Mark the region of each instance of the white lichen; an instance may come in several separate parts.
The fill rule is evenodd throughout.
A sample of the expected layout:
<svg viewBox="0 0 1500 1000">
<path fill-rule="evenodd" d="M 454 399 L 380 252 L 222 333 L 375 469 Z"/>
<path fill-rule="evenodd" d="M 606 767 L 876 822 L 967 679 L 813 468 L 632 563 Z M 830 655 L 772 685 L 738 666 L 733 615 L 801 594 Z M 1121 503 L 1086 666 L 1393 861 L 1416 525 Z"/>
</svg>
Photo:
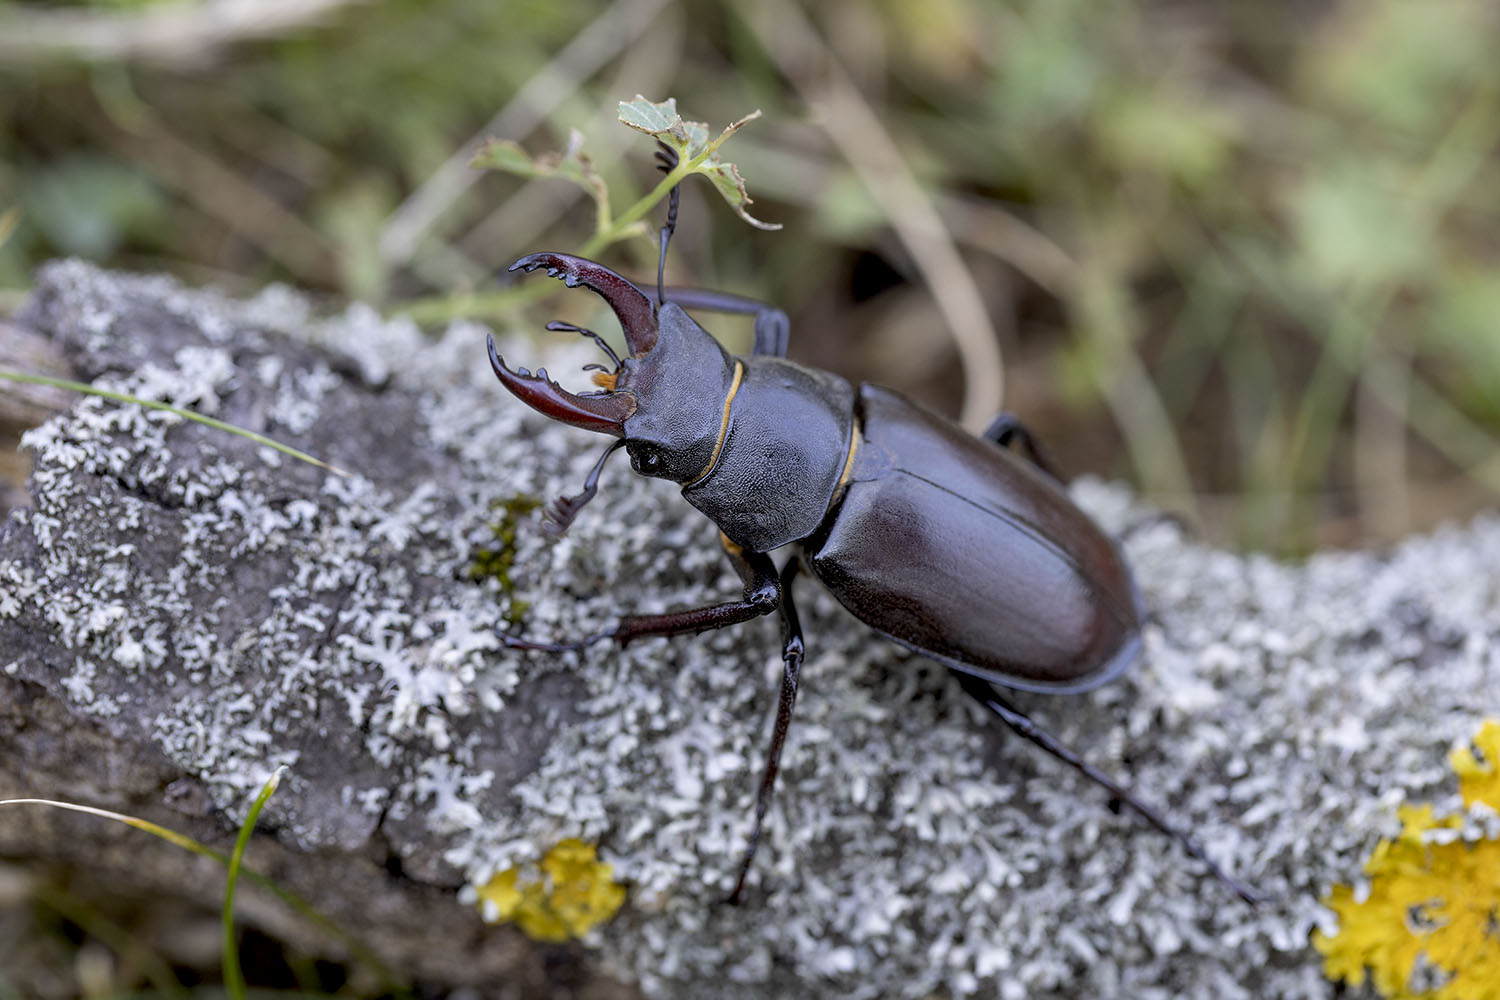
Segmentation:
<svg viewBox="0 0 1500 1000">
<path fill-rule="evenodd" d="M 1241 904 L 1176 846 L 1129 815 L 1112 813 L 1098 788 L 996 728 L 935 666 L 873 636 L 806 577 L 797 586 L 809 654 L 783 767 L 744 907 L 722 907 L 744 848 L 781 674 L 777 622 L 556 657 L 503 650 L 492 627 L 525 602 L 523 632 L 545 639 L 604 628 L 619 614 L 701 605 L 739 592 L 709 525 L 665 484 L 632 476 L 622 460 L 605 471 L 601 494 L 560 541 L 541 533 L 534 513 L 518 521 L 509 583 L 469 578 L 476 551 L 493 542 L 494 501 L 575 491 L 606 440 L 548 423 L 502 392 L 488 371 L 481 328 L 458 323 L 436 344 L 361 307 L 320 325 L 283 289 L 242 305 L 156 279 L 126 279 L 71 264 L 49 279 L 78 299 L 82 349 L 124 351 L 110 301 L 153 299 L 203 332 L 207 344 L 110 383 L 184 405 L 228 409 L 241 390 L 265 393 L 271 432 L 293 438 L 317 428 L 345 377 L 324 361 L 298 365 L 242 347 L 276 328 L 353 356 L 369 381 L 418 397 L 406 435 L 443 460 L 440 474 L 405 482 L 318 474 L 285 460 L 275 467 L 200 428 L 93 399 L 29 434 L 35 504 L 6 527 L 31 538 L 37 562 L 0 561 L 0 627 L 28 616 L 52 629 L 67 658 L 57 687 L 83 712 L 119 711 L 123 694 L 153 700 L 155 743 L 236 815 L 278 763 L 295 764 L 315 734 L 342 733 L 350 766 L 325 799 L 368 821 L 420 819 L 427 849 L 461 870 L 473 886 L 571 836 L 595 844 L 630 890 L 626 908 L 596 938 L 605 967 L 655 996 L 752 996 L 1251 997 L 1329 995 L 1307 941 L 1326 885 L 1349 880 L 1402 797 L 1430 795 L 1444 778 L 1446 748 L 1498 708 L 1500 519 L 1412 540 L 1385 555 L 1326 553 L 1296 567 L 1197 546 L 1168 523 L 1138 526 L 1125 545 L 1152 614 L 1143 664 L 1120 682 L 1084 696 L 1019 698 L 1045 728 L 1190 827 L 1216 860 L 1276 900 L 1255 910 Z M 1114 532 L 1146 517 L 1124 490 L 1084 481 L 1074 495 Z M 547 350 L 522 339 L 501 344 L 507 358 L 564 372 L 591 358 L 579 345 Z M 300 841 L 318 843 L 317 819 L 297 813 L 295 779 L 276 799 Z M 529 753 L 539 764 L 511 788 L 499 776 Z M 156 549 L 120 547 L 124 532 L 150 532 Z M 357 770 L 403 776 L 371 785 Z"/>
</svg>

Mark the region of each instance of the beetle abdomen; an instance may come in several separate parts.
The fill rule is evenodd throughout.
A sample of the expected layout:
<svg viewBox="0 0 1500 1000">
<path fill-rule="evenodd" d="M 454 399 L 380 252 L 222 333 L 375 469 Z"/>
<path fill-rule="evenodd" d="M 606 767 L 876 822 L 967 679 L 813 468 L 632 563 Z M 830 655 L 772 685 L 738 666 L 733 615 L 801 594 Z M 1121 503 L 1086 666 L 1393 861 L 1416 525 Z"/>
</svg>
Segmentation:
<svg viewBox="0 0 1500 1000">
<path fill-rule="evenodd" d="M 1140 608 L 1137 590 L 1115 546 L 1048 476 L 998 446 L 971 436 L 956 425 L 884 388 L 862 385 L 858 402 L 863 433 L 851 480 L 829 523 L 805 546 L 812 570 L 851 612 L 895 640 L 947 664 L 1010 687 L 1057 692 L 1082 690 L 1102 684 L 1127 668 L 1140 652 Z"/>
</svg>

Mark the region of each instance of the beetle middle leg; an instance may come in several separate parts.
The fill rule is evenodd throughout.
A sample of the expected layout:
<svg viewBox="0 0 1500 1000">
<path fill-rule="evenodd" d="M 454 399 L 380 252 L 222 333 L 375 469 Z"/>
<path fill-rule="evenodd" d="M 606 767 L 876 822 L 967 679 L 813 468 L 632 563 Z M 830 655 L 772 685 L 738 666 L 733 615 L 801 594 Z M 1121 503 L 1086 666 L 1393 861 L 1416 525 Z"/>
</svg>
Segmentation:
<svg viewBox="0 0 1500 1000">
<path fill-rule="evenodd" d="M 721 535 L 726 553 L 745 583 L 743 599 L 705 607 L 653 615 L 633 615 L 620 618 L 615 628 L 594 633 L 577 640 L 557 643 L 540 642 L 501 632 L 500 639 L 507 648 L 549 652 L 577 651 L 602 641 L 613 640 L 622 645 L 639 638 L 703 632 L 749 621 L 775 611 L 782 601 L 781 585 L 773 562 L 767 554 L 747 551 Z"/>
<path fill-rule="evenodd" d="M 780 608 L 783 627 L 783 676 L 771 744 L 766 761 L 761 784 L 758 791 L 752 830 L 735 887 L 725 901 L 731 905 L 739 905 L 746 879 L 758 847 L 765 816 L 768 811 L 795 700 L 805 648 L 800 623 L 792 597 L 792 584 L 800 569 L 800 560 L 794 556 L 783 567 L 780 578 L 781 592 Z"/>
<path fill-rule="evenodd" d="M 1133 810 L 1155 828 L 1178 842 L 1188 854 L 1205 864 L 1212 874 L 1248 903 L 1256 904 L 1264 900 L 1261 895 L 1226 872 L 1207 856 L 1200 844 L 1190 835 L 1176 828 L 1158 810 L 1139 799 L 1130 790 L 1089 764 L 1040 727 L 1026 714 L 1002 696 L 994 686 L 981 678 L 956 670 L 950 670 L 964 690 L 1017 734 L 1073 768 L 1108 791 L 1112 797 Z"/>
</svg>

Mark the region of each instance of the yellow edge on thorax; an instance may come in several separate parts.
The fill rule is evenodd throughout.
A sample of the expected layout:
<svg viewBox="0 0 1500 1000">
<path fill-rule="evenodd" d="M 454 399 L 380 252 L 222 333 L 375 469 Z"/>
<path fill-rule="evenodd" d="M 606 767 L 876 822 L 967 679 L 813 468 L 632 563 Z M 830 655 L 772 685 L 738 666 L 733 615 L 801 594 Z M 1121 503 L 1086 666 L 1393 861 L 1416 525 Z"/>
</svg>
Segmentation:
<svg viewBox="0 0 1500 1000">
<path fill-rule="evenodd" d="M 720 429 L 712 455 L 703 470 L 691 481 L 684 485 L 683 490 L 692 487 L 703 481 L 715 468 L 720 458 L 726 440 L 732 403 L 740 387 L 744 373 L 744 364 L 736 359 L 733 379 L 723 404 Z"/>
<path fill-rule="evenodd" d="M 862 432 L 862 428 L 857 418 L 851 425 L 851 438 L 848 453 L 830 503 L 830 507 L 840 499 L 851 478 Z"/>
</svg>

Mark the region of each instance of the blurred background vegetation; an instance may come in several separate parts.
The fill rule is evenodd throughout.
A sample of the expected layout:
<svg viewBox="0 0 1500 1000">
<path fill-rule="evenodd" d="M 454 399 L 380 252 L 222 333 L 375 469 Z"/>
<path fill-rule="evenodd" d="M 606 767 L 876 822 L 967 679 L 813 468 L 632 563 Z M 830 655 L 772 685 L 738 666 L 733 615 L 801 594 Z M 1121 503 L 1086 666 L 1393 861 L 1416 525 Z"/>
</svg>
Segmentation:
<svg viewBox="0 0 1500 1000">
<path fill-rule="evenodd" d="M 725 148 L 746 176 L 760 217 L 788 224 L 774 235 L 748 229 L 704 189 L 687 190 L 674 280 L 729 288 L 780 304 L 794 316 L 793 357 L 900 388 L 951 413 L 1000 398 L 1039 429 L 1070 471 L 1129 478 L 1159 505 L 1197 516 L 1211 539 L 1293 555 L 1317 545 L 1380 542 L 1490 504 L 1500 481 L 1500 277 L 1496 4 L 1466 0 L 1285 0 L 1207 5 L 1156 0 L 903 0 L 725 5 L 688 0 L 569 4 L 531 0 L 262 0 L 260 5 L 100 0 L 47 7 L 0 2 L 0 279 L 4 304 L 14 306 L 39 261 L 66 254 L 245 291 L 284 280 L 336 305 L 353 296 L 433 320 L 474 311 L 466 292 L 493 287 L 506 262 L 533 248 L 576 249 L 590 233 L 590 207 L 569 184 L 475 174 L 465 165 L 476 138 L 497 134 L 546 152 L 579 128 L 621 207 L 652 184 L 649 142 L 613 121 L 618 99 L 677 96 L 682 111 L 717 128 L 757 107 L 766 113 Z M 646 238 L 610 251 L 611 265 L 647 275 L 655 250 Z M 524 329 L 567 304 L 485 320 Z"/>
<path fill-rule="evenodd" d="M 309 291 L 331 310 L 356 297 L 433 322 L 469 313 L 517 330 L 592 304 L 566 295 L 509 312 L 471 294 L 495 288 L 508 261 L 529 250 L 578 248 L 591 233 L 592 209 L 572 185 L 471 172 L 467 159 L 485 135 L 519 140 L 535 153 L 562 148 L 578 128 L 621 209 L 654 184 L 649 141 L 614 122 L 616 102 L 643 92 L 717 128 L 758 107 L 765 113 L 725 147 L 777 234 L 747 228 L 701 183 L 687 188 L 671 280 L 730 289 L 782 305 L 793 317 L 792 357 L 902 390 L 971 422 L 999 398 L 1041 432 L 1067 470 L 1130 479 L 1159 506 L 1197 516 L 1209 539 L 1293 556 L 1321 545 L 1374 545 L 1490 505 L 1500 484 L 1500 113 L 1499 6 L 1475 0 L 1266 0 L 1210 4 L 1163 0 L 766 0 L 724 5 L 695 0 L 261 0 L 260 4 L 130 0 L 28 5 L 0 0 L 0 313 L 17 306 L 38 263 L 63 254 L 247 292 L 277 280 Z M 21 894 L 63 941 L 105 940 L 133 916 L 35 887 Z M 102 974 L 83 949 L 57 989 L 105 996 L 138 980 L 131 956 Z M 611 248 L 610 265 L 647 276 L 656 256 L 650 238 Z M 744 347 L 747 323 L 713 323 Z"/>
</svg>

